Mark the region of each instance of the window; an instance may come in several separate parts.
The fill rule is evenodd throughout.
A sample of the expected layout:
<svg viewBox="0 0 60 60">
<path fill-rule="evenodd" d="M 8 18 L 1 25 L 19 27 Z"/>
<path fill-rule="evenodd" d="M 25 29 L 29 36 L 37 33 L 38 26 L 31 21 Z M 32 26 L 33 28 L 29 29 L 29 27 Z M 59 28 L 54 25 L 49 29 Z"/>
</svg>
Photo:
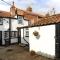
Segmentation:
<svg viewBox="0 0 60 60">
<path fill-rule="evenodd" d="M 17 32 L 18 33 L 17 31 L 11 31 L 10 35 L 11 33 L 11 38 L 17 38 L 18 36 Z M 4 34 L 4 38 L 7 39 L 9 38 L 9 31 L 5 31 Z"/>
<path fill-rule="evenodd" d="M 29 30 L 30 29 L 26 28 L 26 35 L 24 36 L 29 37 Z"/>
<path fill-rule="evenodd" d="M 4 19 L 0 18 L 0 25 L 3 25 L 3 20 Z"/>
<path fill-rule="evenodd" d="M 23 23 L 22 19 L 23 21 L 23 17 L 22 16 L 18 16 L 18 24 L 22 24 Z"/>
<path fill-rule="evenodd" d="M 28 23 L 29 27 L 31 25 L 31 21 L 29 21 Z"/>
<path fill-rule="evenodd" d="M 18 31 L 11 31 L 11 38 L 17 38 L 18 37 L 17 32 Z"/>
<path fill-rule="evenodd" d="M 26 30 L 29 30 L 27 27 Z"/>
<path fill-rule="evenodd" d="M 6 31 L 4 33 L 4 39 L 10 38 L 9 37 L 9 33 L 10 32 Z"/>
</svg>

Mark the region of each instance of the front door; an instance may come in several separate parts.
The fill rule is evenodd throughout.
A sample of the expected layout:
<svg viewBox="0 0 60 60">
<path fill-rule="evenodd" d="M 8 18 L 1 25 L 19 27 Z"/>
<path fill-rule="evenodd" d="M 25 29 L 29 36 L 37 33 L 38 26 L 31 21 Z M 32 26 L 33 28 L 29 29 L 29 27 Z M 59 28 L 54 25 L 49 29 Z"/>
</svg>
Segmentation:
<svg viewBox="0 0 60 60">
<path fill-rule="evenodd" d="M 2 31 L 0 31 L 0 45 L 2 45 Z"/>
<path fill-rule="evenodd" d="M 55 46 L 56 50 L 55 48 L 56 52 L 55 50 L 56 54 L 56 58 L 59 59 L 60 59 L 60 24 L 56 24 L 56 41 Z"/>
<path fill-rule="evenodd" d="M 10 44 L 9 37 L 9 31 L 5 31 L 4 34 L 5 45 L 8 46 Z"/>
</svg>

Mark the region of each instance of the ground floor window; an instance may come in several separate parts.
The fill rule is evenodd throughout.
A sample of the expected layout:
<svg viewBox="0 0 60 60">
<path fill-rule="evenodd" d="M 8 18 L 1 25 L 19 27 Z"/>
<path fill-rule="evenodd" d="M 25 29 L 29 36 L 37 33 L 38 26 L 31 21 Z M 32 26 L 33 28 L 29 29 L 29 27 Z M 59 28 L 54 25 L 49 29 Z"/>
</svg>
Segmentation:
<svg viewBox="0 0 60 60">
<path fill-rule="evenodd" d="M 10 37 L 13 38 L 17 38 L 18 36 L 18 32 L 16 31 L 10 31 L 10 35 L 11 33 Z M 9 38 L 9 31 L 4 31 L 4 37 L 5 39 Z"/>
<path fill-rule="evenodd" d="M 11 38 L 17 38 L 18 36 L 18 32 L 16 31 L 11 31 Z"/>
<path fill-rule="evenodd" d="M 9 37 L 9 31 L 4 31 L 4 39 L 8 39 Z"/>
</svg>

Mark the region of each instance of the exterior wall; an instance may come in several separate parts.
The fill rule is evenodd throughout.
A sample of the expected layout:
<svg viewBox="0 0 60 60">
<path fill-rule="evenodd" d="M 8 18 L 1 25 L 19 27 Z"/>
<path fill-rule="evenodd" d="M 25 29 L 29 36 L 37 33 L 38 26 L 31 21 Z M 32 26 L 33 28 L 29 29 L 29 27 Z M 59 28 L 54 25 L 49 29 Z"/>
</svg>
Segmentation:
<svg viewBox="0 0 60 60">
<path fill-rule="evenodd" d="M 27 21 L 23 19 L 22 20 L 23 23 L 22 24 L 18 24 L 18 19 L 12 19 L 11 22 L 12 22 L 11 25 L 12 23 L 11 28 L 12 26 L 11 31 L 17 31 L 17 27 L 29 26 L 28 25 L 28 21 Z M 21 37 L 22 35 L 21 39 L 21 43 L 25 43 L 26 45 L 26 43 L 23 38 L 23 30 L 21 30 Z M 14 39 L 11 39 L 11 43 L 13 43 L 18 42 L 18 38 Z M 26 41 L 27 40 L 29 39 L 25 37 Z M 25 29 L 24 32 L 26 31 Z"/>
<path fill-rule="evenodd" d="M 29 26 L 28 25 L 28 21 L 27 21 L 23 19 L 22 20 L 23 23 L 22 24 L 18 24 L 18 19 L 12 19 L 11 22 L 12 22 L 11 25 L 11 30 L 13 31 L 17 31 L 17 27 Z"/>
<path fill-rule="evenodd" d="M 7 31 L 9 27 L 9 19 L 8 18 L 4 18 L 3 21 L 3 25 L 0 25 L 0 31 Z"/>
<path fill-rule="evenodd" d="M 7 18 L 3 18 L 3 25 L 0 25 L 0 31 L 2 31 L 2 45 L 6 44 L 5 43 L 4 36 L 4 31 L 7 31 L 9 28 L 9 19 Z"/>
<path fill-rule="evenodd" d="M 18 20 L 16 19 L 12 19 L 11 22 L 11 31 L 17 31 L 18 24 Z"/>
<path fill-rule="evenodd" d="M 18 43 L 18 39 L 17 38 L 13 38 L 12 40 L 11 38 L 11 43 Z"/>
<path fill-rule="evenodd" d="M 48 26 L 35 27 L 29 28 L 29 40 L 30 48 L 30 52 L 32 50 L 36 52 L 36 53 L 50 58 L 54 58 L 55 54 L 55 37 L 54 39 L 55 35 L 55 25 L 46 25 Z M 40 36 L 41 37 L 37 36 L 37 37 L 33 35 L 34 30 L 35 31 L 38 31 Z"/>
<path fill-rule="evenodd" d="M 22 20 L 23 23 L 22 24 L 18 24 L 18 19 L 11 19 L 11 31 L 17 31 L 17 27 L 28 26 L 28 21 L 27 21 L 23 19 Z M 7 31 L 8 31 L 9 27 L 9 18 L 3 18 L 3 25 L 0 25 L 0 31 L 3 31 L 2 34 L 2 44 L 4 45 L 5 44 L 4 35 L 4 31 Z M 11 43 L 15 43 L 18 42 L 18 38 L 13 38 L 15 39 L 11 39 Z"/>
</svg>

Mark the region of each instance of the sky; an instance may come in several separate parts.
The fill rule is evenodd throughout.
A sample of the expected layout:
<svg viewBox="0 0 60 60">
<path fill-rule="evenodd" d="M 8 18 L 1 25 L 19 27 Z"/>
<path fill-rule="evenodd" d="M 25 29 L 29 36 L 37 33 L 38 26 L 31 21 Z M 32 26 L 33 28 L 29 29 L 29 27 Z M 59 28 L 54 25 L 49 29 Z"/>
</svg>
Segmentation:
<svg viewBox="0 0 60 60">
<path fill-rule="evenodd" d="M 58 13 L 60 13 L 60 0 L 4 0 L 5 1 L 11 4 L 12 4 L 13 1 L 15 2 L 15 6 L 21 9 L 25 9 L 24 10 L 29 6 L 31 6 L 33 10 L 33 12 L 40 13 L 46 13 L 52 10 L 52 8 L 55 8 L 55 12 Z M 9 5 L 4 2 L 3 2 L 0 0 L 0 10 L 9 11 L 9 10 L 11 6 Z"/>
</svg>

